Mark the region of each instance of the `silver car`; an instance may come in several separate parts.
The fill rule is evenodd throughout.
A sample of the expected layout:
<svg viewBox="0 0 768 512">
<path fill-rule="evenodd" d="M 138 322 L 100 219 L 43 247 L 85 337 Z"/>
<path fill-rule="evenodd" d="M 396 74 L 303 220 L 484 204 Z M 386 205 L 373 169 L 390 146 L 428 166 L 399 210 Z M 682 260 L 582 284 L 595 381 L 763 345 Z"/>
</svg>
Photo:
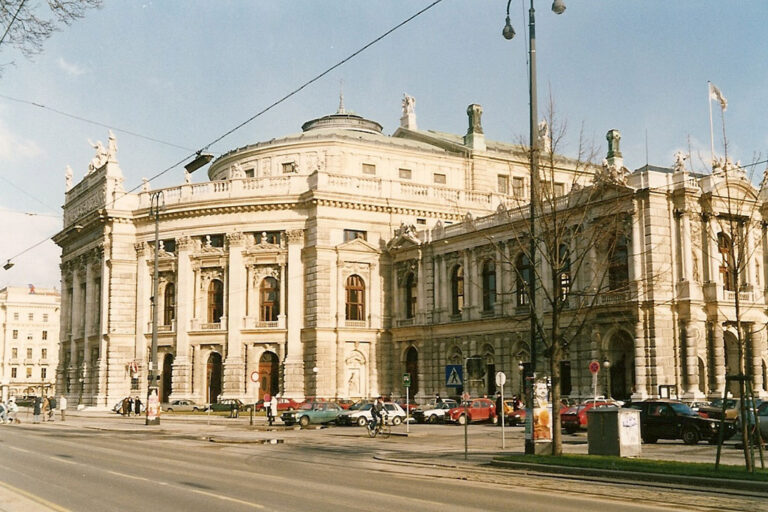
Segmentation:
<svg viewBox="0 0 768 512">
<path fill-rule="evenodd" d="M 192 412 L 203 411 L 205 410 L 205 406 L 188 399 L 180 399 L 178 400 L 174 400 L 169 403 L 163 405 L 162 409 L 167 412 Z"/>
</svg>

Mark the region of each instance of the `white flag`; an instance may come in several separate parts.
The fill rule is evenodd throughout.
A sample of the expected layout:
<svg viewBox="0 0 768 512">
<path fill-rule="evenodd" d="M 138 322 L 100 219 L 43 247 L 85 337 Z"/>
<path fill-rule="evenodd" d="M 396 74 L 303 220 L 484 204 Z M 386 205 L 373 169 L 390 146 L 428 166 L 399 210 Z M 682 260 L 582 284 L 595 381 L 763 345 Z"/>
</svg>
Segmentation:
<svg viewBox="0 0 768 512">
<path fill-rule="evenodd" d="M 726 112 L 727 106 L 727 101 L 718 87 L 713 84 L 709 81 L 710 98 L 717 100 L 720 104 L 722 110 Z"/>
</svg>

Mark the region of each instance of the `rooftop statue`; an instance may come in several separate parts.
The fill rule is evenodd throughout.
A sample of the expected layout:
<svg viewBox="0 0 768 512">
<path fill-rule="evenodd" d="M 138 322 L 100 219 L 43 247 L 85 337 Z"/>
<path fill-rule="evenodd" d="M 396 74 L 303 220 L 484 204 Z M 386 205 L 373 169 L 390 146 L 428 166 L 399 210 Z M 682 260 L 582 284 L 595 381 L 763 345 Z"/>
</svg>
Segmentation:
<svg viewBox="0 0 768 512">
<path fill-rule="evenodd" d="M 67 191 L 71 190 L 72 186 L 73 171 L 69 165 L 67 165 L 65 172 L 65 187 L 66 191 Z"/>
<path fill-rule="evenodd" d="M 689 156 L 680 151 L 679 151 L 674 154 L 675 162 L 673 168 L 675 172 L 685 172 L 685 162 Z"/>
<path fill-rule="evenodd" d="M 406 115 L 415 113 L 415 97 L 411 96 L 404 92 L 404 96 L 402 101 L 403 115 Z"/>
</svg>

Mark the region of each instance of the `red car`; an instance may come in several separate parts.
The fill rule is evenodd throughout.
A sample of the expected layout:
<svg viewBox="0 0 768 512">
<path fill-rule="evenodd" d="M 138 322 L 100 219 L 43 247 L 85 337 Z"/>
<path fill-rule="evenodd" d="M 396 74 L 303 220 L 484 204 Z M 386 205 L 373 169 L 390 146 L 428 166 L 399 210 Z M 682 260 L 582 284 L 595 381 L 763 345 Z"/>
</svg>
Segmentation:
<svg viewBox="0 0 768 512">
<path fill-rule="evenodd" d="M 591 408 L 596 407 L 600 408 L 605 407 L 618 407 L 621 405 L 612 399 L 600 399 L 596 400 L 592 399 L 577 405 L 566 408 L 560 412 L 561 428 L 570 434 L 574 433 L 579 430 L 583 430 L 587 428 L 587 413 Z"/>
<path fill-rule="evenodd" d="M 298 409 L 301 404 L 292 399 L 288 398 L 278 398 L 277 411 L 290 411 Z M 264 400 L 259 400 L 255 405 L 255 411 L 263 410 L 264 406 Z"/>
<path fill-rule="evenodd" d="M 404 399 L 399 399 L 394 401 L 404 410 L 408 410 L 406 411 L 410 414 L 413 414 L 413 411 L 418 408 L 418 404 L 417 404 L 412 400 L 409 401 L 406 408 L 406 400 Z"/>
<path fill-rule="evenodd" d="M 468 400 L 468 406 L 465 411 L 464 405 L 450 409 L 445 416 L 445 421 L 450 421 L 455 422 L 460 425 L 464 425 L 467 421 L 471 422 L 490 421 L 494 423 L 497 421 L 494 402 L 486 398 L 477 398 Z"/>
</svg>

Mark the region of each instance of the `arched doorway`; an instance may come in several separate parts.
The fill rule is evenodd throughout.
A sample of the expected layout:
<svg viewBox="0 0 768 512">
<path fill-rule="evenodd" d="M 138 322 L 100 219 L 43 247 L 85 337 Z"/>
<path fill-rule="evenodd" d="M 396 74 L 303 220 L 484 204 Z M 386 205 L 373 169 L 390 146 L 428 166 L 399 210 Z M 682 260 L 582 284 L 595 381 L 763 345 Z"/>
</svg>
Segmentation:
<svg viewBox="0 0 768 512">
<path fill-rule="evenodd" d="M 161 402 L 168 402 L 169 398 L 172 393 L 172 366 L 174 359 L 173 354 L 166 354 L 163 361 L 162 376 L 160 385 L 161 387 L 160 392 Z"/>
<path fill-rule="evenodd" d="M 610 367 L 606 375 L 610 381 L 610 396 L 616 399 L 624 400 L 631 398 L 635 382 L 634 347 L 634 343 L 632 338 L 626 331 L 620 331 L 612 336 L 609 344 L 609 348 L 605 354 L 606 359 L 610 362 Z"/>
<path fill-rule="evenodd" d="M 735 376 L 740 373 L 739 366 L 738 341 L 734 333 L 727 331 L 724 334 L 724 352 L 726 376 Z M 739 396 L 739 386 L 738 381 L 733 381 L 727 382 L 727 390 L 734 396 Z"/>
<path fill-rule="evenodd" d="M 419 380 L 418 375 L 419 371 L 418 360 L 418 350 L 412 346 L 406 351 L 405 364 L 405 371 L 410 374 L 411 385 L 409 389 L 410 397 L 413 398 L 419 391 Z"/>
<path fill-rule="evenodd" d="M 222 391 L 222 356 L 216 352 L 212 352 L 209 356 L 206 369 L 207 391 L 206 401 L 209 403 L 216 403 Z"/>
<path fill-rule="evenodd" d="M 263 353 L 259 361 L 259 378 L 260 384 L 258 394 L 258 400 L 263 399 L 265 393 L 269 393 L 272 397 L 279 393 L 279 363 L 277 355 L 269 351 Z"/>
</svg>

